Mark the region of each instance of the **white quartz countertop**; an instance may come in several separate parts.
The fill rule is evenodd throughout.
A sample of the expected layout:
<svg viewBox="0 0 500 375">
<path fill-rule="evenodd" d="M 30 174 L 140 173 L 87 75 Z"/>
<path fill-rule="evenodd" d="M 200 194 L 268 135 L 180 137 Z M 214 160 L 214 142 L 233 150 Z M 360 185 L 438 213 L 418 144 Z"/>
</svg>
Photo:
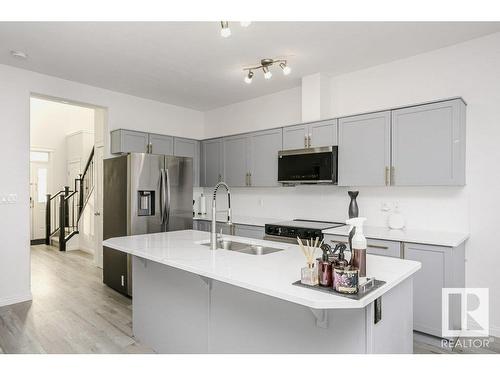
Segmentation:
<svg viewBox="0 0 500 375">
<path fill-rule="evenodd" d="M 391 229 L 383 227 L 368 226 L 364 226 L 364 234 L 367 238 L 387 240 L 403 242 L 416 243 L 452 247 L 456 247 L 460 245 L 469 238 L 469 234 L 465 233 L 458 233 L 438 231 L 431 231 L 411 229 Z M 350 226 L 343 226 L 343 227 L 329 229 L 322 231 L 325 234 L 348 236 Z"/>
<path fill-rule="evenodd" d="M 305 264 L 305 259 L 298 246 L 274 242 L 231 236 L 223 236 L 226 238 L 273 247 L 283 248 L 285 250 L 265 255 L 251 255 L 233 251 L 219 250 L 213 251 L 200 243 L 209 241 L 209 233 L 200 231 L 187 230 L 113 238 L 102 242 L 106 246 L 142 258 L 260 293 L 316 309 L 362 308 L 419 270 L 421 266 L 419 262 L 367 254 L 367 275 L 387 282 L 383 286 L 360 300 L 354 300 L 292 285 L 292 283 L 300 279 L 300 270 Z"/>
<path fill-rule="evenodd" d="M 276 223 L 281 221 L 285 221 L 284 219 L 268 218 L 256 217 L 237 215 L 233 215 L 231 219 L 234 224 L 238 224 L 256 226 L 264 227 L 266 223 L 267 224 L 271 224 Z M 211 214 L 200 215 L 196 214 L 193 218 L 193 220 L 198 220 L 209 221 L 213 220 Z M 227 222 L 227 213 L 217 213 L 216 217 L 217 221 L 223 223 Z"/>
</svg>

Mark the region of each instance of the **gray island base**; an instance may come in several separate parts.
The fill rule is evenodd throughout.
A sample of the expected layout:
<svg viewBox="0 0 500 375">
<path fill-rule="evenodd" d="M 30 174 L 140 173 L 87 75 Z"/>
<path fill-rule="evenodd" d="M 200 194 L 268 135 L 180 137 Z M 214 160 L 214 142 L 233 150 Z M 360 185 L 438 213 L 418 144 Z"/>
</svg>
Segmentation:
<svg viewBox="0 0 500 375">
<path fill-rule="evenodd" d="M 387 282 L 382 287 L 360 300 L 353 300 L 292 285 L 300 271 L 303 256 L 297 247 L 283 244 L 285 250 L 268 255 L 258 256 L 222 250 L 211 251 L 198 242 L 208 240 L 207 232 L 181 231 L 117 238 L 105 241 L 105 246 L 132 254 L 133 282 L 133 330 L 135 337 L 159 353 L 413 353 L 413 334 L 412 283 L 413 275 L 421 266 L 417 262 L 371 255 L 367 257 L 368 272 L 373 276 Z M 375 324 L 377 303 L 381 309 L 380 320 Z M 255 243 L 270 245 L 267 241 L 251 240 Z M 232 236 L 236 240 L 250 240 Z"/>
</svg>

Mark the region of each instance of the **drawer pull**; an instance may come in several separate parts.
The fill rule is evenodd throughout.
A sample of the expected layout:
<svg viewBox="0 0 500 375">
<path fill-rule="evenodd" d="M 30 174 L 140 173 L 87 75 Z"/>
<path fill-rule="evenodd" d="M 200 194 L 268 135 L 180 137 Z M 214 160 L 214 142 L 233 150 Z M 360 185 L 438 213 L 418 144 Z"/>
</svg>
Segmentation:
<svg viewBox="0 0 500 375">
<path fill-rule="evenodd" d="M 371 244 L 367 244 L 367 248 L 373 248 L 386 250 L 390 249 L 386 246 L 376 245 Z M 331 240 L 332 243 L 335 243 L 348 244 L 348 242 L 344 241 Z"/>
</svg>

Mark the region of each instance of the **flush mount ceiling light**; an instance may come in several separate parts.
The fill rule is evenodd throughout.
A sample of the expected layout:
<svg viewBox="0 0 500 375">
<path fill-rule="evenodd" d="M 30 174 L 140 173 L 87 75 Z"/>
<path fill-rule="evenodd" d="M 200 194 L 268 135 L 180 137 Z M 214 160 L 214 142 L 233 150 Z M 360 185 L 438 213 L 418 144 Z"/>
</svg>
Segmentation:
<svg viewBox="0 0 500 375">
<path fill-rule="evenodd" d="M 291 72 L 291 68 L 287 65 L 287 60 L 279 59 L 261 59 L 260 65 L 246 68 L 242 69 L 247 72 L 248 72 L 244 79 L 245 82 L 249 84 L 252 82 L 253 75 L 255 70 L 263 69 L 262 70 L 264 74 L 264 78 L 268 80 L 272 78 L 272 73 L 269 68 L 277 63 L 282 70 L 284 75 L 289 75 Z"/>
<path fill-rule="evenodd" d="M 227 21 L 221 21 L 221 28 L 220 33 L 222 37 L 227 38 L 231 35 L 231 30 L 229 27 L 229 22 Z M 249 21 L 241 21 L 240 24 L 241 26 L 246 28 L 246 27 L 250 26 L 251 22 Z"/>
<path fill-rule="evenodd" d="M 10 52 L 13 57 L 20 59 L 26 59 L 28 56 L 25 52 L 13 50 L 10 51 Z"/>
</svg>

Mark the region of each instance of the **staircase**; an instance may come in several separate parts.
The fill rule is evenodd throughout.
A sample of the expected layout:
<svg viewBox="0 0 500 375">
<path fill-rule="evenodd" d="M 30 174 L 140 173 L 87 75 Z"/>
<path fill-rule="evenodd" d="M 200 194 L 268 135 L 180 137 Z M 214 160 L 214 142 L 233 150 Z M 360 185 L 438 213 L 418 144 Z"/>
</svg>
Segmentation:
<svg viewBox="0 0 500 375">
<path fill-rule="evenodd" d="M 94 188 L 94 147 L 92 149 L 82 174 L 74 180 L 74 186 L 72 191 L 68 186 L 54 194 L 47 194 L 45 225 L 46 230 L 45 243 L 49 245 L 57 243 L 60 251 L 66 251 L 67 242 L 78 233 L 78 225 L 90 197 Z"/>
</svg>

